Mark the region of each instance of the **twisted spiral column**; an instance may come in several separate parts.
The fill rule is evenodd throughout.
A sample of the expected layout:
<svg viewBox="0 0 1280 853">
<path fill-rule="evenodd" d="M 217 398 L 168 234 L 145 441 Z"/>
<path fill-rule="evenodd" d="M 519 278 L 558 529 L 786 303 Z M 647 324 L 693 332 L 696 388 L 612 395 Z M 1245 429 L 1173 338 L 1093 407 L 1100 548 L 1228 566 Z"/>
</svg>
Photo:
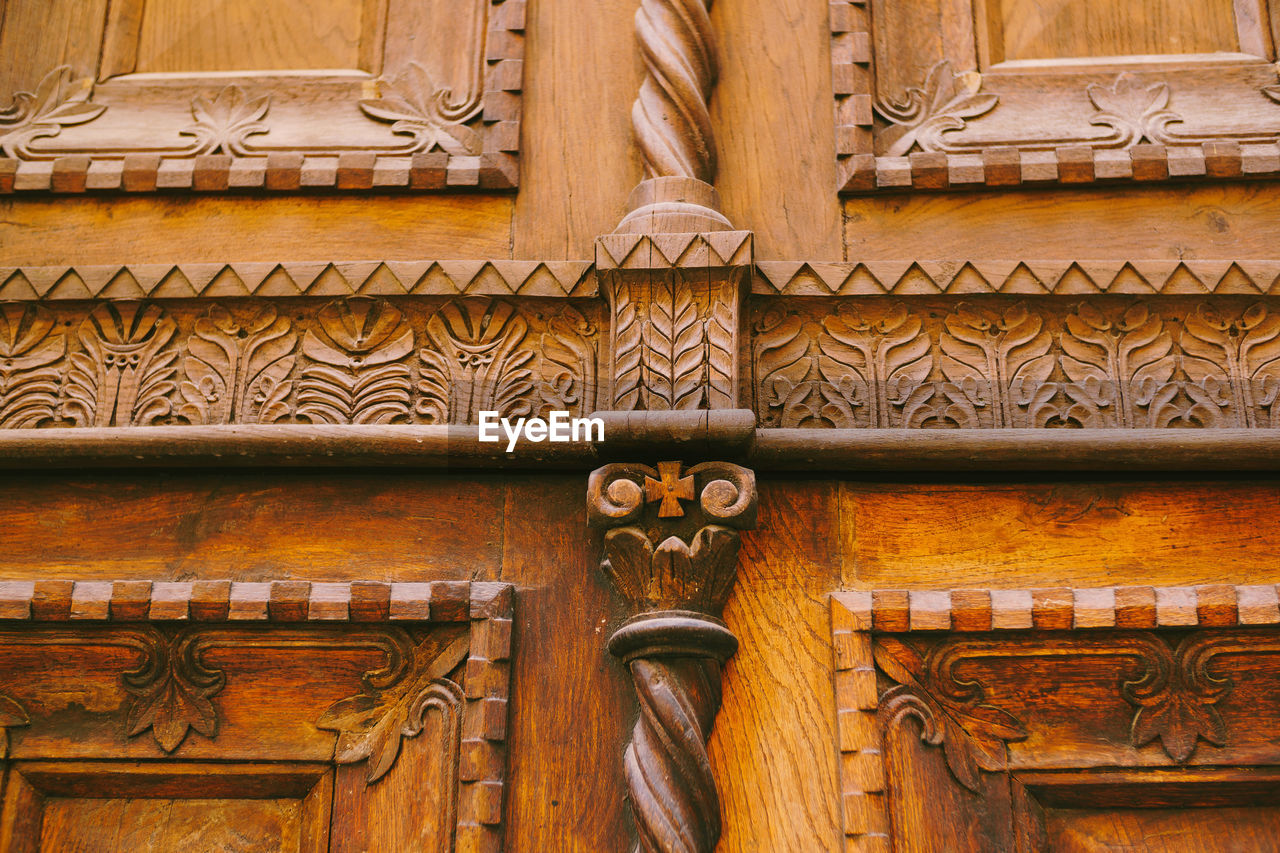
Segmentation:
<svg viewBox="0 0 1280 853">
<path fill-rule="evenodd" d="M 685 611 L 667 611 L 647 614 L 624 625 L 610 641 L 610 650 L 628 663 L 641 710 L 624 755 L 624 770 L 639 840 L 636 850 L 642 853 L 711 853 L 721 834 L 720 802 L 706 747 L 721 701 L 721 666 L 736 649 L 736 639 L 717 619 Z"/>
<path fill-rule="evenodd" d="M 628 214 L 616 230 L 621 233 L 726 230 L 732 227 L 719 211 L 720 201 L 713 187 L 717 167 L 715 144 L 708 103 L 718 72 L 715 38 L 708 11 L 712 0 L 642 0 L 635 16 L 635 34 L 647 70 L 632 108 L 632 124 L 644 167 L 644 179 L 631 195 Z"/>
<path fill-rule="evenodd" d="M 667 177 L 689 177 L 713 184 L 716 168 L 714 136 L 707 104 L 718 73 L 714 37 L 708 12 L 711 0 L 643 0 L 635 18 L 636 34 L 647 72 L 632 110 L 632 124 L 643 158 L 646 178 Z"/>
</svg>

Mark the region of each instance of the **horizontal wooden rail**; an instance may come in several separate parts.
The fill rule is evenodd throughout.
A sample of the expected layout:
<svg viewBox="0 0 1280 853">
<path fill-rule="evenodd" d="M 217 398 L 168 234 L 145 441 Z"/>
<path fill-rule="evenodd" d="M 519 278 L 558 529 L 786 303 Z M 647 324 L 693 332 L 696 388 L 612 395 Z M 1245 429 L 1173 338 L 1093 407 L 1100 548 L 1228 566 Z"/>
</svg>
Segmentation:
<svg viewBox="0 0 1280 853">
<path fill-rule="evenodd" d="M 700 421 L 693 436 L 681 436 L 651 418 L 610 419 L 604 444 L 519 442 L 513 453 L 506 453 L 506 442 L 481 443 L 475 426 L 354 425 L 180 426 L 19 430 L 0 430 L 0 469 L 142 468 L 379 467 L 432 469 L 587 470 L 611 459 L 716 458 L 737 461 L 763 471 L 818 472 L 836 474 L 915 472 L 1137 472 L 1180 471 L 1242 473 L 1280 471 L 1280 430 L 1257 429 L 1151 430 L 1002 430 L 755 429 L 735 423 L 726 426 Z"/>
</svg>

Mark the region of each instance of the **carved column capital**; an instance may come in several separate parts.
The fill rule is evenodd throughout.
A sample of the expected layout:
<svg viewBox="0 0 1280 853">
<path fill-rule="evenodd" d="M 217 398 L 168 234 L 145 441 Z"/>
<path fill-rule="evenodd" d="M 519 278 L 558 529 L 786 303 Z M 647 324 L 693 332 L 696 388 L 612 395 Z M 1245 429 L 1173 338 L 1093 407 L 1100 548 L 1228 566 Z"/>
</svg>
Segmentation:
<svg viewBox="0 0 1280 853">
<path fill-rule="evenodd" d="M 736 578 L 740 531 L 755 526 L 757 502 L 754 472 L 726 462 L 709 462 L 686 467 L 679 462 L 661 462 L 655 467 L 617 462 L 593 471 L 588 483 L 588 522 L 605 530 L 602 569 L 630 604 L 633 615 L 610 637 L 609 650 L 629 667 L 641 707 L 623 763 L 641 851 L 691 851 L 711 853 L 721 833 L 718 795 L 705 746 L 721 702 L 721 666 L 737 649 L 737 639 L 719 618 Z"/>
</svg>

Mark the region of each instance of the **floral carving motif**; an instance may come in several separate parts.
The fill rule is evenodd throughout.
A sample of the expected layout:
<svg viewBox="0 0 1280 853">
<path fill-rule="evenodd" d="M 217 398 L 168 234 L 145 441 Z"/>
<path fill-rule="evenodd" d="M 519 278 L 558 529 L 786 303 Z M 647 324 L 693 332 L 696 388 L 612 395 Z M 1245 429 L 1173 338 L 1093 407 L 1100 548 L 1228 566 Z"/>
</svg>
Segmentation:
<svg viewBox="0 0 1280 853">
<path fill-rule="evenodd" d="M 440 713 L 445 723 L 446 739 L 454 746 L 449 755 L 454 754 L 460 733 L 460 711 L 465 698 L 461 687 L 446 677 L 467 657 L 470 636 L 465 631 L 433 632 L 412 645 L 407 671 L 393 674 L 393 669 L 369 671 L 362 676 L 363 689 L 360 693 L 339 701 L 326 710 L 316 724 L 318 728 L 338 732 L 333 760 L 343 765 L 368 759 L 367 781 L 376 782 L 392 768 L 400 752 L 402 739 L 415 737 L 423 730 L 427 713 L 433 710 Z M 452 779 L 454 774 L 450 771 L 445 778 Z"/>
<path fill-rule="evenodd" d="M 1173 338 L 1162 318 L 1152 312 L 1143 303 L 1133 304 L 1115 320 L 1090 303 L 1082 303 L 1075 312 L 1067 316 L 1061 340 L 1063 370 L 1071 381 L 1062 386 L 1073 403 L 1066 417 L 1088 427 L 1150 427 L 1160 425 L 1160 413 L 1169 396 L 1169 382 L 1176 368 L 1177 360 L 1172 354 Z"/>
<path fill-rule="evenodd" d="M 915 423 L 933 389 L 923 386 L 934 366 L 929 338 L 923 332 L 921 320 L 907 311 L 903 304 L 894 304 L 885 311 L 869 316 L 855 309 L 841 311 L 823 321 L 823 333 L 819 338 L 821 353 L 818 362 L 822 379 L 821 391 L 825 404 L 822 410 L 824 418 L 839 426 L 891 427 Z M 900 420 L 894 417 L 900 411 Z"/>
<path fill-rule="evenodd" d="M 166 753 L 174 752 L 192 728 L 209 739 L 216 736 L 219 721 L 211 699 L 225 685 L 225 674 L 219 670 L 209 669 L 201 662 L 197 633 L 184 631 L 169 637 L 152 630 L 147 632 L 146 656 L 139 667 L 123 674 L 125 688 L 136 697 L 126 715 L 126 734 L 132 738 L 150 729 L 156 742 Z"/>
<path fill-rule="evenodd" d="M 934 65 L 929 71 L 922 87 L 912 87 L 907 90 L 904 100 L 877 104 L 877 111 L 891 123 L 876 138 L 887 156 L 905 156 L 918 146 L 921 151 L 946 151 L 953 150 L 943 135 L 965 129 L 967 120 L 984 115 L 994 109 L 999 100 L 997 95 L 981 92 L 982 76 L 974 70 L 955 74 L 948 60 Z"/>
<path fill-rule="evenodd" d="M 941 369 L 950 384 L 945 390 L 955 406 L 967 411 L 966 425 L 978 425 L 981 421 L 994 428 L 1023 427 L 1038 423 L 1043 409 L 1057 389 L 1046 381 L 1054 369 L 1055 357 L 1051 354 L 1052 336 L 1044 327 L 1043 319 L 1020 304 L 998 311 L 961 304 L 944 321 L 939 345 L 942 352 Z M 978 408 L 988 413 L 985 417 L 978 415 Z"/>
<path fill-rule="evenodd" d="M 392 132 L 413 137 L 409 152 L 428 151 L 438 148 L 453 154 L 476 155 L 481 154 L 482 140 L 480 134 L 465 124 L 479 113 L 482 93 L 477 88 L 458 101 L 451 90 L 436 83 L 429 72 L 419 63 L 411 61 L 405 70 L 393 78 L 382 77 L 378 81 L 381 97 L 359 101 L 360 109 L 371 118 L 392 123 Z"/>
<path fill-rule="evenodd" d="M 447 303 L 428 320 L 426 330 L 430 344 L 420 351 L 421 365 L 416 412 L 433 423 L 473 423 L 481 410 L 498 411 L 504 416 L 527 416 L 555 409 L 584 414 L 593 409 L 596 381 L 595 327 L 575 309 L 567 305 L 546 319 L 535 340 L 528 317 L 509 302 L 481 297 L 467 297 Z"/>
<path fill-rule="evenodd" d="M 252 156 L 256 153 L 246 146 L 247 137 L 268 133 L 270 127 L 263 121 L 270 106 L 270 96 L 266 95 L 250 100 L 238 86 L 227 86 L 220 91 L 211 99 L 198 95 L 192 100 L 191 111 L 196 123 L 180 131 L 182 135 L 195 137 L 194 150 L 191 154 L 211 154 L 221 152 L 238 156 Z"/>
<path fill-rule="evenodd" d="M 56 416 L 59 391 L 59 372 L 56 365 L 66 353 L 66 335 L 56 328 L 56 319 L 42 307 L 7 304 L 0 308 L 0 427 L 11 428 L 35 426 Z"/>
<path fill-rule="evenodd" d="M 1111 85 L 1091 84 L 1085 88 L 1089 101 L 1098 111 L 1090 120 L 1090 124 L 1110 128 L 1112 132 L 1105 139 L 1089 139 L 1091 144 L 1101 147 L 1127 147 L 1147 140 L 1164 144 L 1171 140 L 1165 129 L 1171 124 L 1183 122 L 1181 116 L 1169 109 L 1170 89 L 1167 83 L 1160 82 L 1147 86 L 1140 84 L 1133 75 L 1126 72 L 1119 75 Z"/>
<path fill-rule="evenodd" d="M 1187 316 L 1180 344 L 1186 355 L 1182 362 L 1189 381 L 1186 387 L 1194 402 L 1194 411 L 1205 424 L 1236 423 L 1247 427 L 1280 425 L 1280 413 L 1275 405 L 1280 386 L 1280 314 L 1271 313 L 1263 304 L 1255 304 L 1236 316 L 1202 305 Z"/>
<path fill-rule="evenodd" d="M 196 321 L 194 331 L 188 340 L 184 369 L 187 379 L 180 385 L 185 404 L 178 413 L 197 424 L 268 423 L 287 417 L 290 413 L 286 401 L 293 384 L 290 378 L 296 359 L 297 336 L 287 318 L 280 317 L 275 307 L 268 304 L 249 309 L 240 317 L 220 305 L 213 305 L 205 316 Z"/>
<path fill-rule="evenodd" d="M 320 423 L 384 423 L 408 416 L 410 397 L 410 369 L 401 360 L 413 350 L 414 338 L 412 330 L 400 311 L 386 301 L 366 298 L 353 298 L 329 303 L 317 313 L 314 325 L 304 335 L 301 350 L 313 363 L 304 368 L 298 383 L 298 415 Z"/>
<path fill-rule="evenodd" d="M 83 124 L 96 118 L 106 109 L 106 105 L 91 103 L 93 81 L 89 78 L 74 80 L 70 66 L 61 66 L 46 74 L 33 93 L 17 92 L 10 106 L 0 111 L 0 151 L 4 156 L 30 159 L 40 155 L 32 151 L 31 145 L 37 139 L 57 136 L 63 127 Z"/>
<path fill-rule="evenodd" d="M 177 352 L 168 347 L 178 327 L 158 306 L 133 303 L 104 303 L 95 307 L 79 327 L 78 338 L 84 350 L 72 353 L 65 383 L 62 415 L 81 426 L 145 425 L 171 413 L 170 395 L 177 388 L 175 381 Z"/>
</svg>

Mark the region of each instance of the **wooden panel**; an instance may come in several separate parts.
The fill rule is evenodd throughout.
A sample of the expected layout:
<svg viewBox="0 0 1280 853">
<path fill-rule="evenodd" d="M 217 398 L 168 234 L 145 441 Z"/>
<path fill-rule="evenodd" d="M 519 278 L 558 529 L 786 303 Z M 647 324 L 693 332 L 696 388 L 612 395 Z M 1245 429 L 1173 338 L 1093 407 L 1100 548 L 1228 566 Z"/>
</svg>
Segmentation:
<svg viewBox="0 0 1280 853">
<path fill-rule="evenodd" d="M 582 523 L 584 482 L 580 477 L 516 476 L 511 476 L 506 505 L 503 576 L 521 587 L 515 621 L 518 651 L 513 660 L 513 696 L 516 703 L 508 736 L 510 789 L 504 849 L 513 853 L 539 853 L 550 850 L 578 853 L 629 849 L 631 842 L 621 758 L 635 712 L 634 695 L 625 671 L 608 653 L 605 642 L 624 617 L 624 609 L 598 567 L 599 543 L 591 539 Z"/>
<path fill-rule="evenodd" d="M 1233 0 L 1047 0 L 986 0 L 988 21 L 993 30 L 993 61 L 1154 54 L 1184 54 L 1240 51 Z"/>
<path fill-rule="evenodd" d="M 835 849 L 840 827 L 833 706 L 830 685 L 832 676 L 824 586 L 835 581 L 835 496 L 830 484 L 760 483 L 759 530 L 744 532 L 736 585 L 723 617 L 739 639 L 739 651 L 724 668 L 723 703 L 708 747 L 721 798 L 724 830 L 718 851 Z"/>
<path fill-rule="evenodd" d="M 203 0 L 140 0 L 146 4 L 139 38 L 137 72 L 192 72 L 248 70 L 354 68 L 358 67 L 364 0 Z"/>
<path fill-rule="evenodd" d="M 113 263 L 279 260 L 285 249 L 293 260 L 327 260 L 335 257 L 393 259 L 510 257 L 511 199 L 477 194 L 420 199 L 364 195 L 301 198 L 237 197 L 214 199 L 138 198 L 66 200 L 46 199 L 0 201 L 0 264 Z"/>
<path fill-rule="evenodd" d="M 300 800 L 150 800 L 49 798 L 45 801 L 40 849 L 44 851 L 92 851 L 96 853 L 132 853 L 140 850 L 241 851 L 245 853 L 269 853 L 299 850 L 302 805 Z"/>
<path fill-rule="evenodd" d="M 326 580 L 350 578 L 415 581 L 483 575 L 499 563 L 501 527 L 496 510 L 502 494 L 497 484 L 461 487 L 458 481 L 410 475 L 283 477 L 276 473 L 229 481 L 214 474 L 134 480 L 101 477 L 85 480 L 20 476 L 0 480 L 0 527 L 4 529 L 5 573 L 8 578 L 81 576 L 108 579 L 172 577 L 254 580 L 271 576 Z"/>
<path fill-rule="evenodd" d="M 1280 488 L 1269 484 L 1081 484 L 1033 485 L 845 485 L 842 496 L 846 583 L 881 587 L 1059 585 L 1069 578 L 1071 585 L 1081 587 L 1125 583 L 1258 583 L 1280 570 L 1273 545 L 1280 523 Z"/>
<path fill-rule="evenodd" d="M 529 154 L 522 159 L 522 185 L 516 203 L 514 243 L 516 256 L 558 259 L 590 257 L 595 236 L 611 232 L 623 215 L 628 194 L 642 176 L 639 157 L 632 140 L 629 107 L 639 86 L 641 62 L 638 52 L 632 53 L 635 0 L 597 0 L 591 3 L 545 2 L 529 4 L 527 29 L 529 45 L 524 96 L 524 148 Z"/>
<path fill-rule="evenodd" d="M 1124 851 L 1128 853 L 1233 853 L 1237 851 L 1269 849 L 1280 835 L 1280 808 L 1246 808 L 1111 809 L 1097 810 L 1049 809 L 1045 811 L 1046 829 L 1051 848 L 1058 853 L 1095 853 L 1099 851 Z"/>
<path fill-rule="evenodd" d="M 68 63 L 81 76 L 92 75 L 97 64 L 107 0 L 10 0 L 0 4 L 0 108 L 6 107 L 17 91 L 32 91 L 49 69 Z"/>
<path fill-rule="evenodd" d="M 1063 258 L 1263 258 L 1273 253 L 1280 238 L 1280 200 L 1262 184 L 1235 184 L 1200 188 L 1105 190 L 1069 193 L 1004 191 L 999 193 L 898 196 L 854 199 L 846 202 L 846 257 L 851 260 L 1021 257 L 1033 246 L 1038 254 Z"/>
<path fill-rule="evenodd" d="M 714 4 L 711 15 L 720 37 L 721 77 L 710 104 L 719 157 L 718 185 L 727 217 L 736 227 L 753 229 L 757 258 L 837 257 L 839 252 L 840 211 L 831 189 L 835 179 L 831 158 L 816 155 L 829 149 L 834 125 L 830 102 L 830 63 L 819 46 L 826 33 L 828 10 L 824 4 L 798 0 L 749 0 Z"/>
</svg>

